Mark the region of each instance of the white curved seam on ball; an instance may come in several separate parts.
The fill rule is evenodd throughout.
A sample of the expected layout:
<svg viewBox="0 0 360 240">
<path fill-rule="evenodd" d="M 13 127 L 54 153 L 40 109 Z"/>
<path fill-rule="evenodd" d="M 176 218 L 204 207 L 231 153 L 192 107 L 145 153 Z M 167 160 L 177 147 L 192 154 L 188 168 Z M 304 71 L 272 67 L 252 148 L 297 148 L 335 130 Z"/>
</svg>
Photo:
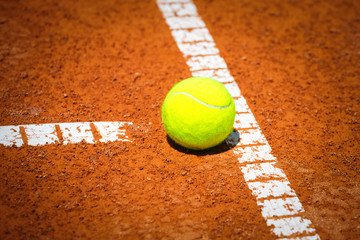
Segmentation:
<svg viewBox="0 0 360 240">
<path fill-rule="evenodd" d="M 186 95 L 190 97 L 196 101 L 208 107 L 221 109 L 225 109 L 229 107 L 231 104 L 226 105 L 228 106 L 217 106 L 208 104 L 196 98 L 190 94 L 185 92 L 176 92 L 170 95 L 172 96 L 176 94 L 182 94 Z"/>
</svg>

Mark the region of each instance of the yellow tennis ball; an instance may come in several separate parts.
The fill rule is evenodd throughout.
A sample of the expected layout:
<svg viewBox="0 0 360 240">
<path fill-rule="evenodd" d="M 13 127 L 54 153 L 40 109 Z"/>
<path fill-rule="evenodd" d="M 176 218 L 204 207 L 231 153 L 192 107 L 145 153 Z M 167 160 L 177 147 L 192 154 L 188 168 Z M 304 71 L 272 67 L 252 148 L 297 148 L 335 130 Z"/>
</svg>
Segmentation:
<svg viewBox="0 0 360 240">
<path fill-rule="evenodd" d="M 225 87 L 220 83 L 213 79 L 202 77 L 191 77 L 180 82 L 173 86 L 167 95 L 162 106 L 162 120 L 166 131 L 170 138 L 180 145 L 190 149 L 199 150 L 206 149 L 217 145 L 224 141 L 233 130 L 233 126 L 235 117 L 235 105 L 233 99 Z"/>
</svg>

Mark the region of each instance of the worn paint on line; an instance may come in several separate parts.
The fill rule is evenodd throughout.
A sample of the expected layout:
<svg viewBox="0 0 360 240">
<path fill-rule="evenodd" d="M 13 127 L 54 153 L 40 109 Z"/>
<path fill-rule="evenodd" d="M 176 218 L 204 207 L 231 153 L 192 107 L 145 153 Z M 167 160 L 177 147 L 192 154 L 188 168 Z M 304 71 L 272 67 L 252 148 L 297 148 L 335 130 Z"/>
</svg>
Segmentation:
<svg viewBox="0 0 360 240">
<path fill-rule="evenodd" d="M 98 141 L 101 142 L 126 141 L 131 141 L 126 134 L 126 126 L 131 125 L 131 122 L 75 122 L 71 123 L 62 123 L 40 124 L 36 124 L 13 126 L 0 126 L 0 145 L 19 147 L 25 145 L 19 129 L 23 128 L 27 141 L 27 145 L 32 146 L 43 146 L 43 145 L 60 143 L 65 144 L 78 143 L 84 141 L 87 143 L 95 144 L 96 140 L 95 134 L 91 128 L 91 124 L 93 124 L 97 130 L 98 134 L 100 135 Z"/>
<path fill-rule="evenodd" d="M 236 130 L 232 132 L 226 140 L 226 143 L 234 147 L 234 153 L 241 164 L 241 170 L 244 174 L 244 178 L 253 194 L 257 199 L 257 204 L 261 208 L 263 217 L 267 220 L 268 226 L 272 228 L 273 233 L 278 237 L 290 236 L 294 239 L 300 239 L 307 240 L 320 239 L 311 226 L 311 221 L 298 215 L 305 211 L 286 177 L 285 173 L 279 168 L 275 166 L 276 158 L 272 155 L 270 146 L 267 141 L 241 93 L 241 91 L 228 70 L 226 62 L 220 55 L 212 38 L 203 21 L 198 14 L 195 6 L 191 0 L 157 0 L 158 5 L 170 29 L 179 49 L 183 54 L 187 64 L 193 76 L 200 76 L 213 78 L 223 83 L 235 101 L 235 106 L 237 114 L 234 126 Z M 305 237 L 299 236 L 305 233 L 314 235 Z M 275 217 L 281 217 L 283 216 L 288 217 L 285 219 L 272 219 Z"/>
</svg>

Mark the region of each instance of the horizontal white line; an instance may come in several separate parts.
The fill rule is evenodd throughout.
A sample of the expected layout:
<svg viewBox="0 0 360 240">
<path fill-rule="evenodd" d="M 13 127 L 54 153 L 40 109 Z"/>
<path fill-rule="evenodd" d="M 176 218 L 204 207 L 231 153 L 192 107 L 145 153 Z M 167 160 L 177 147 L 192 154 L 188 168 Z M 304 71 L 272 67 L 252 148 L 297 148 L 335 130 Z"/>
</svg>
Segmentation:
<svg viewBox="0 0 360 240">
<path fill-rule="evenodd" d="M 74 123 L 60 123 L 58 124 L 62 132 L 62 133 L 64 144 L 73 143 L 78 143 L 82 141 L 84 141 L 88 143 L 95 143 L 95 139 L 91 130 L 90 123 L 76 122 Z"/>
<path fill-rule="evenodd" d="M 19 126 L 1 126 L 0 129 L 0 144 L 7 146 L 11 146 L 13 145 L 17 147 L 22 146 L 23 144 L 22 136 L 21 135 Z"/>
<path fill-rule="evenodd" d="M 38 146 L 47 144 L 51 144 L 60 143 L 59 139 L 57 135 L 55 124 L 42 124 L 40 125 L 21 125 L 24 127 L 27 137 L 28 145 L 33 146 Z"/>
<path fill-rule="evenodd" d="M 63 123 L 41 124 L 36 124 L 12 126 L 0 126 L 0 145 L 9 146 L 14 146 L 19 147 L 25 144 L 19 129 L 23 127 L 25 132 L 25 136 L 27 141 L 27 145 L 34 146 L 42 146 L 48 144 L 52 144 L 61 143 L 60 137 L 56 129 L 56 125 L 59 127 L 63 142 L 63 144 L 76 143 L 83 141 L 90 143 L 95 143 L 95 137 L 90 125 L 93 123 L 99 134 L 99 142 L 120 141 L 130 141 L 128 136 L 125 133 L 125 126 L 131 125 L 131 122 L 74 122 L 72 123 Z"/>
<path fill-rule="evenodd" d="M 133 124 L 129 122 L 95 122 L 94 125 L 101 136 L 102 137 L 98 140 L 101 142 L 112 142 L 116 141 L 120 139 L 123 139 L 123 141 L 130 141 L 126 133 L 125 126 Z"/>
</svg>

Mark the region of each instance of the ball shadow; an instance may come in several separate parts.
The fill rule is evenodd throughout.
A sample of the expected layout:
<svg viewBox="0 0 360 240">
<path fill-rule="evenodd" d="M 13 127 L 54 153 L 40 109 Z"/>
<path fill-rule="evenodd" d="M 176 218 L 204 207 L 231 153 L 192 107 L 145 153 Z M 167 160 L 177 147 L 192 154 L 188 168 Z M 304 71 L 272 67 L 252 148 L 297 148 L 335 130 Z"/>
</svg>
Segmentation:
<svg viewBox="0 0 360 240">
<path fill-rule="evenodd" d="M 167 140 L 170 146 L 176 150 L 183 153 L 188 154 L 196 155 L 198 156 L 213 155 L 225 152 L 230 150 L 236 146 L 239 143 L 240 139 L 240 133 L 236 130 L 234 129 L 232 133 L 220 144 L 214 147 L 208 149 L 202 150 L 194 150 L 186 148 L 178 144 L 174 141 L 167 135 Z"/>
</svg>

